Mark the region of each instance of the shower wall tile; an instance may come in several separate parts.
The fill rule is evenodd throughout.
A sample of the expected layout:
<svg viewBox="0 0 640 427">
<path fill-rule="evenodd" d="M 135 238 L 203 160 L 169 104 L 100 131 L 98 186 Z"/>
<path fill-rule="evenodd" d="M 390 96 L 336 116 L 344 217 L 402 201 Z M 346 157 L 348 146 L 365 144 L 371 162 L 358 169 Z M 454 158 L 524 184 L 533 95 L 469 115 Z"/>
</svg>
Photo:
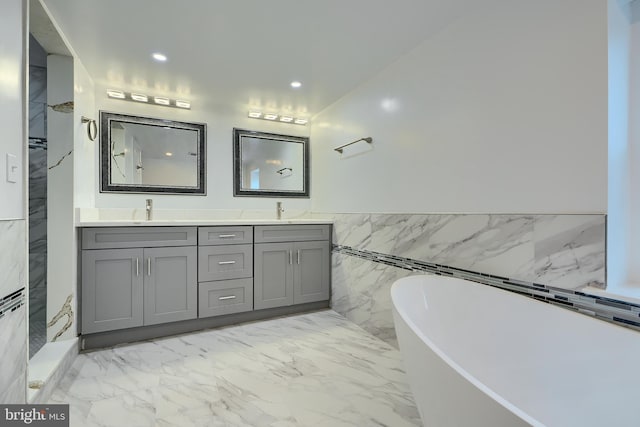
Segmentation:
<svg viewBox="0 0 640 427">
<path fill-rule="evenodd" d="M 47 82 L 47 68 L 36 66 L 29 66 L 29 137 L 36 138 L 46 138 L 47 98 L 47 92 L 46 88 Z"/>
<path fill-rule="evenodd" d="M 502 214 L 366 214 L 332 214 L 328 216 L 334 220 L 334 244 L 478 272 L 568 289 L 579 289 L 586 286 L 605 287 L 605 245 L 606 215 L 524 215 Z M 332 280 L 332 307 L 337 311 L 375 335 L 392 343 L 394 339 L 389 289 L 394 280 L 413 273 L 398 268 L 334 253 Z"/>
</svg>

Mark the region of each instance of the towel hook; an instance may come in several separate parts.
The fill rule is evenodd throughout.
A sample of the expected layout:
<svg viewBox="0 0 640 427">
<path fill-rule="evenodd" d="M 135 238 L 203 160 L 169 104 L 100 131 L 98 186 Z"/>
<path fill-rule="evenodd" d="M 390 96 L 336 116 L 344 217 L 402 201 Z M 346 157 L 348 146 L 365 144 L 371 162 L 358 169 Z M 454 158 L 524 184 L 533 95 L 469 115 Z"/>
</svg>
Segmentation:
<svg viewBox="0 0 640 427">
<path fill-rule="evenodd" d="M 87 124 L 87 133 L 88 137 L 91 141 L 95 141 L 98 132 L 97 128 L 97 124 L 95 119 L 91 119 L 84 116 L 82 116 L 80 121 L 84 124 Z"/>
</svg>

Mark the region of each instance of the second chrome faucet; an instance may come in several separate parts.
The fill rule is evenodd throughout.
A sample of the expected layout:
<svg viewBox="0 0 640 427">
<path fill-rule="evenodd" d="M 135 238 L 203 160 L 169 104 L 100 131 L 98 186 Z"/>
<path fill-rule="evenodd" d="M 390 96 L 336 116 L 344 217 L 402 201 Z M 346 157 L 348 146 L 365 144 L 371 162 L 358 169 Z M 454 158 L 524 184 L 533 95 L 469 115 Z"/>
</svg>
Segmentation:
<svg viewBox="0 0 640 427">
<path fill-rule="evenodd" d="M 284 208 L 282 206 L 282 202 L 277 202 L 276 210 L 277 212 L 277 218 L 278 220 L 282 219 L 282 213 L 284 212 Z"/>
<path fill-rule="evenodd" d="M 146 199 L 146 203 L 145 207 L 146 213 L 146 220 L 148 221 L 152 220 L 152 214 L 153 204 L 153 200 L 151 199 Z"/>
</svg>

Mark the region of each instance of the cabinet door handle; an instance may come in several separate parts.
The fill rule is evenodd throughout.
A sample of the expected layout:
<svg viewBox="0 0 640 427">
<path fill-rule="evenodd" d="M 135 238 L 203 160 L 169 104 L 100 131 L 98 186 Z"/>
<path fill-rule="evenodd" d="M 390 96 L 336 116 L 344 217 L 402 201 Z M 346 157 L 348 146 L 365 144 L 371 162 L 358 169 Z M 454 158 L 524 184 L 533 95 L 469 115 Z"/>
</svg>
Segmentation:
<svg viewBox="0 0 640 427">
<path fill-rule="evenodd" d="M 225 300 L 234 299 L 237 297 L 234 295 L 230 295 L 232 296 L 227 296 L 219 297 L 219 300 Z"/>
<path fill-rule="evenodd" d="M 290 249 L 289 254 L 289 264 L 291 265 L 293 264 L 292 257 L 292 252 Z"/>
<path fill-rule="evenodd" d="M 217 237 L 222 238 L 232 238 L 237 236 L 234 234 L 221 234 Z"/>
<path fill-rule="evenodd" d="M 235 261 L 221 261 L 217 263 L 220 265 L 225 265 L 234 264 L 237 262 Z"/>
<path fill-rule="evenodd" d="M 300 250 L 297 250 L 297 264 L 299 265 L 301 263 L 300 260 Z"/>
<path fill-rule="evenodd" d="M 151 260 L 150 256 L 147 260 L 147 275 L 150 276 L 151 276 Z"/>
<path fill-rule="evenodd" d="M 135 266 L 136 270 L 136 276 L 139 276 L 139 258 L 136 257 L 136 264 L 135 262 L 136 268 Z"/>
</svg>

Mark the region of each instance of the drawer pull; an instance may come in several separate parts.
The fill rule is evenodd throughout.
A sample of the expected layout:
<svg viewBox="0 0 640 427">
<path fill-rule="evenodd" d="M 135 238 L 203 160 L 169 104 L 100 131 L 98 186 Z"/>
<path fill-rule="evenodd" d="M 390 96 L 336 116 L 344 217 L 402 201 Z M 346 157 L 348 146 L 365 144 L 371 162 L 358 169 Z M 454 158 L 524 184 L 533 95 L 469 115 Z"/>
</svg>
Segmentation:
<svg viewBox="0 0 640 427">
<path fill-rule="evenodd" d="M 237 297 L 234 295 L 229 295 L 231 296 L 227 296 L 219 297 L 219 300 L 227 300 L 234 299 Z"/>
<path fill-rule="evenodd" d="M 220 265 L 225 265 L 234 264 L 237 262 L 235 261 L 221 261 L 217 263 Z"/>
<path fill-rule="evenodd" d="M 234 234 L 221 234 L 217 237 L 222 238 L 232 238 L 237 236 Z"/>
</svg>

